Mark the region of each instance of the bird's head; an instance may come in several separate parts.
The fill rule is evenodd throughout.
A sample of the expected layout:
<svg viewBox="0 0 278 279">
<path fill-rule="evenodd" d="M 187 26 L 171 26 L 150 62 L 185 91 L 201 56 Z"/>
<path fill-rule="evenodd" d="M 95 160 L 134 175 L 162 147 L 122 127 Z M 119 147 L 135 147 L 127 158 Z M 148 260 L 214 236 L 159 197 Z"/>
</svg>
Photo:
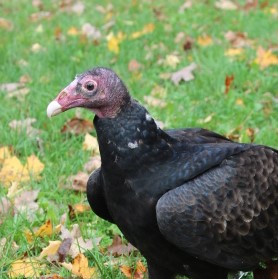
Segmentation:
<svg viewBox="0 0 278 279">
<path fill-rule="evenodd" d="M 52 102 L 47 106 L 47 113 L 48 117 L 51 117 L 65 111 L 75 107 L 83 107 L 93 111 L 99 118 L 113 118 L 120 112 L 122 108 L 130 102 L 130 96 L 126 87 L 119 77 L 111 70 L 107 68 L 98 67 L 87 71 L 77 76 L 68 86 L 64 88 Z"/>
</svg>

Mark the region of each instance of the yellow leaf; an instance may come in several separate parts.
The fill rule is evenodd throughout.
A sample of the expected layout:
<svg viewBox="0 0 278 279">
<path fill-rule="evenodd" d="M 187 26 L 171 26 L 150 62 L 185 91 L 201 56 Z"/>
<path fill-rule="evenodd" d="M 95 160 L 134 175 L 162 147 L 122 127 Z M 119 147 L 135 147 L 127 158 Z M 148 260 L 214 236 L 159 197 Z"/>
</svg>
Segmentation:
<svg viewBox="0 0 278 279">
<path fill-rule="evenodd" d="M 0 182 L 2 182 L 5 186 L 9 186 L 13 181 L 28 181 L 29 179 L 29 175 L 27 171 L 16 156 L 12 156 L 12 157 L 5 159 L 3 163 L 3 166 L 0 172 Z"/>
<path fill-rule="evenodd" d="M 213 44 L 213 41 L 211 37 L 207 35 L 201 35 L 203 36 L 199 36 L 197 39 L 198 44 L 201 46 L 207 46 Z"/>
<path fill-rule="evenodd" d="M 33 178 L 38 178 L 39 174 L 43 171 L 44 168 L 44 164 L 34 155 L 32 155 L 27 158 L 27 160 L 26 167 L 29 172 L 35 177 Z"/>
<path fill-rule="evenodd" d="M 18 192 L 18 188 L 19 184 L 16 182 L 12 182 L 11 186 L 9 188 L 7 196 L 9 198 L 13 198 L 16 194 Z"/>
<path fill-rule="evenodd" d="M 62 263 L 62 267 L 63 266 L 70 271 L 75 275 L 80 276 L 84 279 L 97 278 L 96 276 L 96 272 L 95 268 L 92 268 L 88 266 L 88 260 L 83 254 L 79 253 L 74 259 L 72 264 L 70 263 Z"/>
<path fill-rule="evenodd" d="M 257 51 L 257 56 L 255 60 L 255 63 L 260 65 L 261 70 L 262 69 L 266 69 L 265 68 L 271 65 L 277 65 L 278 63 L 278 57 L 269 50 L 265 50 L 260 46 Z"/>
<path fill-rule="evenodd" d="M 235 56 L 239 55 L 243 53 L 243 49 L 241 48 L 231 48 L 225 51 L 225 56 Z"/>
<path fill-rule="evenodd" d="M 244 101 L 240 98 L 236 99 L 236 104 L 240 106 L 243 106 L 244 105 Z"/>
<path fill-rule="evenodd" d="M 8 276 L 12 278 L 19 278 L 17 277 L 22 276 L 25 278 L 29 278 L 27 277 L 34 278 L 38 278 L 40 274 L 40 272 L 44 270 L 44 265 L 40 264 L 40 263 L 37 259 L 33 258 L 25 258 L 27 259 L 17 260 L 12 263 L 8 272 Z"/>
<path fill-rule="evenodd" d="M 167 66 L 169 66 L 173 68 L 177 68 L 176 67 L 180 62 L 180 60 L 178 56 L 173 54 L 169 54 L 171 55 L 167 55 L 164 61 L 164 64 Z"/>
<path fill-rule="evenodd" d="M 53 233 L 53 229 L 52 224 L 50 220 L 47 220 L 45 224 L 44 224 L 35 232 L 35 236 L 39 236 L 42 237 L 47 236 L 51 236 Z"/>
<path fill-rule="evenodd" d="M 51 236 L 53 233 L 53 228 L 52 224 L 50 220 L 47 220 L 45 224 L 44 224 L 39 228 L 38 228 L 33 235 L 30 231 L 25 231 L 25 236 L 27 240 L 29 243 L 33 241 L 33 237 L 40 237 Z"/>
<path fill-rule="evenodd" d="M 4 161 L 6 159 L 11 157 L 11 155 L 9 151 L 9 148 L 6 146 L 2 147 L 0 149 L 0 163 L 1 165 Z"/>
<path fill-rule="evenodd" d="M 75 36 L 78 35 L 79 32 L 77 28 L 75 27 L 70 27 L 67 32 L 67 34 L 71 36 Z"/>
<path fill-rule="evenodd" d="M 93 152 L 91 153 L 99 154 L 99 150 L 98 143 L 96 137 L 94 137 L 87 133 L 85 136 L 85 138 L 83 144 L 83 149 L 85 150 L 89 150 Z"/>
<path fill-rule="evenodd" d="M 92 208 L 88 205 L 86 204 L 75 204 L 73 207 L 74 211 L 77 213 L 82 213 L 88 211 L 92 210 L 90 209 Z"/>
<path fill-rule="evenodd" d="M 119 46 L 120 43 L 124 40 L 125 36 L 123 32 L 117 32 L 119 33 L 115 36 L 113 32 L 112 32 L 108 34 L 106 38 L 108 42 L 108 47 L 109 51 L 114 52 L 116 54 L 118 54 L 120 49 Z"/>
<path fill-rule="evenodd" d="M 141 31 L 139 31 L 132 33 L 130 37 L 133 39 L 136 39 L 146 34 L 150 33 L 154 31 L 155 27 L 153 23 L 148 23 L 150 24 L 146 24 Z"/>
<path fill-rule="evenodd" d="M 61 241 L 57 240 L 59 241 L 49 241 L 49 245 L 43 249 L 40 255 L 39 256 L 40 259 L 46 256 L 48 256 L 55 255 L 57 252 L 61 244 Z"/>
</svg>

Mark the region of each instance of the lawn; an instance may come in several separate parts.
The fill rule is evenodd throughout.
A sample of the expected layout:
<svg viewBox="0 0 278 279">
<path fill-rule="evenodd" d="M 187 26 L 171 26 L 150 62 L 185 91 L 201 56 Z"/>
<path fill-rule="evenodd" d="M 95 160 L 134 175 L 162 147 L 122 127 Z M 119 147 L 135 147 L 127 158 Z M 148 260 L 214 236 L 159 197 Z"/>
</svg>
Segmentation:
<svg viewBox="0 0 278 279">
<path fill-rule="evenodd" d="M 0 278 L 16 277 L 16 270 L 22 270 L 31 277 L 58 274 L 62 279 L 78 275 L 86 279 L 91 273 L 93 278 L 125 278 L 134 274 L 134 278 L 143 278 L 145 261 L 137 251 L 131 251 L 124 239 L 118 239 L 119 245 L 111 245 L 116 234 L 122 236 L 117 227 L 99 218 L 88 209 L 85 192 L 71 190 L 68 178 L 84 170 L 84 165 L 94 153 L 84 146 L 85 134 L 81 130 L 76 136 L 72 131 L 61 133 L 66 121 L 78 117 L 83 129 L 88 129 L 89 125 L 83 119 L 92 120 L 94 115 L 84 110 L 71 110 L 49 120 L 46 115 L 46 106 L 78 73 L 97 65 L 111 67 L 124 80 L 134 98 L 138 99 L 165 128 L 192 127 L 203 127 L 225 135 L 239 142 L 253 142 L 278 148 L 278 55 L 278 42 L 277 29 L 278 7 L 274 0 L 253 2 L 237 1 L 179 1 L 170 4 L 165 1 L 89 1 L 77 2 L 69 0 L 49 1 L 10 0 L 0 2 L 0 91 L 1 115 L 0 128 Z M 49 241 L 65 241 L 59 228 L 70 231 L 73 243 L 77 237 L 72 236 L 77 224 L 88 249 L 83 250 L 77 245 L 84 258 L 89 260 L 89 267 L 79 274 L 74 272 L 78 259 L 71 254 L 64 252 L 63 266 L 57 262 L 57 247 L 51 258 L 50 251 L 45 257 L 40 254 L 49 245 Z M 190 65 L 195 62 L 196 68 L 192 73 L 194 79 L 176 84 L 171 80 L 172 74 Z M 7 160 L 17 160 L 18 169 L 25 173 L 25 179 L 16 172 L 5 174 L 9 178 L 3 178 Z M 21 199 L 28 198 L 39 190 L 38 196 L 26 204 Z M 28 165 L 28 158 L 31 154 L 36 163 L 33 168 Z M 126 250 L 124 256 L 119 256 L 117 248 Z M 90 246 L 87 240 L 93 240 L 95 244 Z M 66 213 L 66 221 L 60 219 Z M 94 129 L 89 134 L 96 136 Z M 72 273 L 68 270 L 72 262 Z M 20 202 L 20 209 L 15 208 Z"/>
</svg>

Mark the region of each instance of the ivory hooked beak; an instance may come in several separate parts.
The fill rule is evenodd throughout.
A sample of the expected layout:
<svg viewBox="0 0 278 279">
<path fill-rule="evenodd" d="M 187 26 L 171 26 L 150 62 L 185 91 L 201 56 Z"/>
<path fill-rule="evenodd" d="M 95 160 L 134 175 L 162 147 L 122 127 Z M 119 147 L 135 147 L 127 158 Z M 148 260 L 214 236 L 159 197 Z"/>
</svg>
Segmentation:
<svg viewBox="0 0 278 279">
<path fill-rule="evenodd" d="M 47 108 L 47 116 L 50 118 L 62 112 L 62 106 L 55 100 L 51 102 L 50 102 Z"/>
</svg>

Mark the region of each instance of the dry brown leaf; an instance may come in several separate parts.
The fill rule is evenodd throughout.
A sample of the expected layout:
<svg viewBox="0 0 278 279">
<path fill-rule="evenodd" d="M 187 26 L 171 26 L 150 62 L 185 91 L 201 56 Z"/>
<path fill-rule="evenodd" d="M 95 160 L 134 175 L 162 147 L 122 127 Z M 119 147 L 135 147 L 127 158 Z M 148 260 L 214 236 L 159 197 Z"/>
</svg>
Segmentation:
<svg viewBox="0 0 278 279">
<path fill-rule="evenodd" d="M 74 135 L 86 134 L 87 133 L 91 132 L 93 129 L 93 125 L 92 121 L 76 117 L 73 117 L 73 118 L 69 120 L 65 123 L 61 129 L 61 133 L 70 133 Z"/>
<path fill-rule="evenodd" d="M 83 213 L 87 211 L 90 211 L 91 209 L 91 207 L 87 204 L 79 204 L 81 203 L 73 205 L 73 209 L 74 209 L 76 213 Z"/>
<path fill-rule="evenodd" d="M 144 96 L 144 101 L 149 105 L 154 107 L 158 107 L 163 108 L 167 106 L 167 103 L 165 101 L 155 97 L 151 96 Z"/>
<path fill-rule="evenodd" d="M 94 26 L 93 26 L 89 23 L 85 23 L 84 25 L 83 23 L 82 29 L 82 33 L 87 39 L 92 41 L 96 41 L 100 40 L 101 36 L 101 32 Z"/>
<path fill-rule="evenodd" d="M 88 150 L 92 152 L 92 154 L 99 154 L 99 148 L 97 138 L 92 136 L 91 135 L 87 133 L 85 136 L 85 138 L 83 144 L 83 148 L 84 150 Z"/>
<path fill-rule="evenodd" d="M 0 29 L 4 29 L 8 31 L 12 31 L 13 29 L 13 23 L 11 21 L 4 18 L 0 17 Z"/>
<path fill-rule="evenodd" d="M 155 27 L 153 23 L 148 23 L 150 24 L 147 24 L 144 26 L 142 30 L 132 33 L 130 37 L 132 39 L 136 39 L 146 34 L 151 33 L 154 31 Z"/>
<path fill-rule="evenodd" d="M 213 44 L 213 42 L 212 38 L 208 35 L 202 35 L 198 37 L 197 40 L 198 44 L 201 46 L 208 46 Z"/>
<path fill-rule="evenodd" d="M 226 10 L 237 10 L 238 8 L 238 7 L 233 1 L 227 0 L 219 0 L 221 1 L 217 1 L 215 4 L 215 7 L 219 9 Z"/>
<path fill-rule="evenodd" d="M 182 80 L 186 82 L 194 79 L 194 77 L 192 73 L 197 67 L 198 66 L 194 63 L 191 63 L 190 65 L 176 72 L 171 74 L 171 79 L 175 85 L 178 85 Z"/>
<path fill-rule="evenodd" d="M 30 89 L 28 88 L 24 88 L 26 87 L 19 89 L 8 93 L 7 96 L 9 98 L 15 98 L 22 102 L 23 100 L 24 102 L 24 97 L 29 93 Z"/>
<path fill-rule="evenodd" d="M 89 279 L 96 278 L 97 274 L 95 268 L 93 268 L 89 267 L 88 262 L 88 260 L 83 254 L 79 253 L 73 260 L 73 264 L 65 263 L 60 264 L 70 271 L 75 275 L 80 276 L 84 279 Z"/>
<path fill-rule="evenodd" d="M 187 36 L 184 41 L 183 45 L 183 49 L 184 51 L 188 51 L 192 49 L 194 41 L 194 39 L 188 36 Z"/>
<path fill-rule="evenodd" d="M 236 105 L 243 106 L 244 104 L 244 103 L 243 99 L 239 98 L 237 99 L 236 100 Z"/>
<path fill-rule="evenodd" d="M 0 200 L 0 215 L 4 215 L 5 213 L 5 215 L 10 211 L 12 203 L 11 205 L 11 203 L 7 198 L 3 197 L 1 197 Z"/>
<path fill-rule="evenodd" d="M 257 49 L 257 56 L 255 60 L 255 63 L 259 65 L 261 69 L 264 69 L 272 65 L 278 65 L 278 56 L 277 56 L 270 51 L 271 50 L 266 50 L 261 47 L 261 46 Z"/>
<path fill-rule="evenodd" d="M 139 71 L 142 67 L 142 66 L 137 60 L 133 59 L 131 60 L 130 61 L 128 65 L 128 68 L 129 72 L 134 73 L 140 72 Z"/>
<path fill-rule="evenodd" d="M 150 94 L 152 95 L 150 96 L 161 98 L 165 98 L 167 95 L 167 89 L 161 86 L 157 85 L 154 85 L 156 86 L 152 89 Z"/>
<path fill-rule="evenodd" d="M 255 129 L 251 128 L 247 128 L 246 131 L 246 133 L 249 138 L 251 143 L 253 143 L 255 139 L 255 135 L 257 131 Z"/>
<path fill-rule="evenodd" d="M 199 119 L 197 122 L 201 124 L 209 123 L 212 119 L 215 114 L 216 113 L 213 113 L 207 116 L 207 117 L 203 119 Z"/>
<path fill-rule="evenodd" d="M 32 6 L 37 8 L 41 10 L 43 10 L 44 6 L 41 0 L 32 0 Z"/>
<path fill-rule="evenodd" d="M 18 132 L 26 132 L 27 136 L 31 137 L 35 137 L 39 135 L 41 132 L 40 130 L 35 128 L 32 126 L 37 120 L 34 118 L 25 118 L 27 119 L 17 120 L 12 120 L 9 124 L 10 128 L 17 131 Z"/>
<path fill-rule="evenodd" d="M 87 173 L 83 172 L 78 172 L 77 174 L 72 176 L 68 177 L 66 184 L 66 185 L 61 186 L 64 188 L 69 189 L 80 192 L 86 192 L 87 184 L 88 178 L 89 180 L 89 176 Z"/>
<path fill-rule="evenodd" d="M 99 155 L 95 155 L 97 156 L 90 157 L 87 163 L 85 163 L 84 168 L 85 171 L 89 173 L 91 173 L 95 170 L 99 168 L 101 165 L 101 159 Z"/>
<path fill-rule="evenodd" d="M 179 8 L 179 13 L 182 13 L 187 9 L 192 7 L 192 1 L 188 0 L 186 1 L 185 1 L 183 5 Z"/>
<path fill-rule="evenodd" d="M 32 22 L 36 22 L 43 19 L 50 19 L 52 16 L 51 12 L 47 11 L 42 11 L 35 13 L 31 14 L 30 19 Z"/>
<path fill-rule="evenodd" d="M 67 32 L 68 35 L 71 36 L 77 36 L 79 33 L 78 29 L 75 27 L 70 27 Z"/>
<path fill-rule="evenodd" d="M 37 259 L 33 257 L 34 258 L 26 258 L 19 260 L 14 261 L 11 265 L 8 272 L 8 276 L 12 278 L 17 278 L 22 276 L 25 278 L 31 277 L 32 278 L 38 278 L 41 272 L 45 270 L 45 265 L 44 265 L 39 261 Z"/>
<path fill-rule="evenodd" d="M 147 270 L 145 266 L 143 265 L 141 261 L 138 261 L 135 268 L 132 268 L 128 266 L 123 265 L 119 267 L 122 272 L 126 277 L 127 278 L 139 279 L 143 279 L 145 274 Z"/>
<path fill-rule="evenodd" d="M 72 243 L 72 238 L 64 238 L 57 252 L 58 256 L 58 261 L 60 262 L 64 262 L 66 257 L 68 254 L 70 250 Z"/>
<path fill-rule="evenodd" d="M 2 91 L 11 92 L 19 89 L 25 86 L 24 85 L 24 84 L 20 82 L 16 82 L 14 83 L 6 83 L 0 84 L 0 90 Z"/>
<path fill-rule="evenodd" d="M 39 256 L 39 259 L 41 259 L 46 256 L 49 257 L 47 256 L 52 256 L 56 255 L 59 249 L 62 242 L 58 240 L 56 241 L 49 241 L 49 245 L 43 249 Z"/>
<path fill-rule="evenodd" d="M 234 48 L 238 48 L 247 47 L 251 46 L 253 42 L 249 39 L 247 38 L 247 34 L 242 32 L 237 32 L 230 31 L 226 32 L 224 36 L 226 40 L 228 40 L 232 47 Z"/>
<path fill-rule="evenodd" d="M 230 90 L 232 84 L 234 80 L 234 76 L 233 74 L 229 76 L 227 75 L 225 78 L 225 90 L 224 94 L 227 95 Z"/>
<path fill-rule="evenodd" d="M 31 77 L 27 74 L 25 74 L 21 76 L 19 80 L 19 82 L 24 84 L 27 83 L 31 82 L 32 81 Z"/>
<path fill-rule="evenodd" d="M 114 256 L 118 256 L 125 255 L 127 256 L 131 254 L 133 252 L 138 250 L 135 247 L 129 243 L 128 244 L 124 244 L 121 237 L 119 235 L 115 235 L 113 239 L 113 240 L 112 244 L 108 247 L 107 246 L 107 251 L 113 255 Z"/>
</svg>

